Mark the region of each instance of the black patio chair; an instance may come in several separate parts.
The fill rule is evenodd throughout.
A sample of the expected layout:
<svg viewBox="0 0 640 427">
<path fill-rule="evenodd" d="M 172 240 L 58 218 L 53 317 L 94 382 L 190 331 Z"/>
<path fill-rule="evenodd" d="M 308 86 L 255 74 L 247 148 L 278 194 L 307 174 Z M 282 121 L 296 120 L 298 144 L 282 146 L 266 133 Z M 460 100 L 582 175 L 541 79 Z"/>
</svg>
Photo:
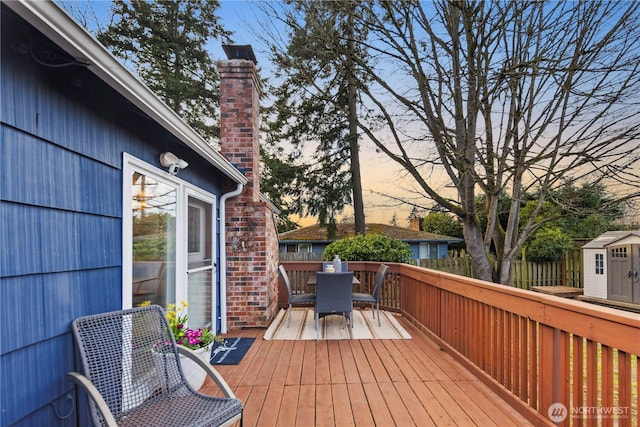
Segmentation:
<svg viewBox="0 0 640 427">
<path fill-rule="evenodd" d="M 292 306 L 296 305 L 299 306 L 307 306 L 311 304 L 315 303 L 316 298 L 316 294 L 309 293 L 293 294 L 289 277 L 283 265 L 279 265 L 279 272 L 284 282 L 287 291 L 288 297 L 288 322 L 287 326 L 289 326 L 291 317 Z"/>
<path fill-rule="evenodd" d="M 152 305 L 82 317 L 71 322 L 77 350 L 79 372 L 70 372 L 67 377 L 76 383 L 88 394 L 90 414 L 95 425 L 120 426 L 228 426 L 242 419 L 243 405 L 217 371 L 192 351 L 176 344 L 164 311 L 160 306 Z M 213 379 L 226 397 L 215 397 L 202 394 L 192 388 L 185 379 L 180 362 L 180 354 L 198 363 Z"/>
<path fill-rule="evenodd" d="M 316 275 L 316 292 L 315 315 L 315 324 L 317 339 L 319 339 L 319 318 L 326 315 L 339 314 L 345 316 L 345 327 L 347 318 L 351 328 L 353 327 L 352 316 L 353 305 L 352 302 L 352 290 L 353 272 L 330 273 L 318 272 Z"/>
<path fill-rule="evenodd" d="M 380 295 L 383 282 L 388 271 L 389 267 L 385 264 L 381 264 L 378 269 L 375 275 L 374 282 L 374 286 L 371 294 L 365 293 L 353 293 L 352 299 L 354 303 L 360 302 L 365 303 L 370 303 L 373 309 L 375 303 L 378 318 L 379 326 L 381 325 L 379 310 Z M 375 311 L 373 314 L 375 319 L 376 314 Z"/>
</svg>

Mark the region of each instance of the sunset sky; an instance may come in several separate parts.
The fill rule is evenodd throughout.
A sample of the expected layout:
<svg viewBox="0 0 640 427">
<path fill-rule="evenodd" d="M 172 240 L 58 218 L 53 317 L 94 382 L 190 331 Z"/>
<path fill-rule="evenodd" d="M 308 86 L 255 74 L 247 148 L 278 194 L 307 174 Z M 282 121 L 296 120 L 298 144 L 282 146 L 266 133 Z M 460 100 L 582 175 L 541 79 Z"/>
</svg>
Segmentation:
<svg viewBox="0 0 640 427">
<path fill-rule="evenodd" d="M 421 207 L 428 207 L 432 205 L 431 201 L 419 195 L 412 178 L 405 179 L 403 170 L 385 155 L 376 151 L 372 143 L 361 139 L 360 162 L 364 196 L 366 222 L 389 223 L 395 215 L 399 226 L 406 226 L 408 216 L 412 209 L 412 205 L 388 198 L 383 195 L 390 195 L 395 198 L 409 201 Z M 224 28 L 233 32 L 233 44 L 251 44 L 257 59 L 261 77 L 270 79 L 273 75 L 273 70 L 269 60 L 268 50 L 261 38 L 269 31 L 263 27 L 276 25 L 262 17 L 258 1 L 236 0 L 222 0 L 218 15 Z M 104 26 L 109 17 L 110 1 L 100 0 L 85 2 L 73 1 L 74 6 L 79 10 L 85 5 L 95 12 L 95 19 L 88 18 L 90 24 Z M 219 41 L 210 44 L 209 49 L 214 60 L 226 58 Z M 427 180 L 432 183 L 446 182 L 446 179 L 435 171 Z M 302 226 L 316 223 L 316 218 L 292 218 Z M 353 216 L 353 209 L 348 206 L 338 220 L 345 216 Z M 631 214 L 630 220 L 639 221 L 638 215 Z M 455 194 L 449 190 L 450 196 L 455 198 Z M 94 14 L 85 12 L 88 16 Z"/>
</svg>

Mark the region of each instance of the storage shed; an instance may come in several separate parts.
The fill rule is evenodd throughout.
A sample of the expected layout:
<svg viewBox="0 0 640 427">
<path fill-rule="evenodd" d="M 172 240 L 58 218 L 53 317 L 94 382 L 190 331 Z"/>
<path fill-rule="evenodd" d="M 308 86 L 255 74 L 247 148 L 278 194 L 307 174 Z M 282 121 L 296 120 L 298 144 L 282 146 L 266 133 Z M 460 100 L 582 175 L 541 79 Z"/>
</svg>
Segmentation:
<svg viewBox="0 0 640 427">
<path fill-rule="evenodd" d="M 583 246 L 584 272 L 584 297 L 611 300 L 625 303 L 640 304 L 640 230 L 632 231 L 608 231 Z"/>
</svg>

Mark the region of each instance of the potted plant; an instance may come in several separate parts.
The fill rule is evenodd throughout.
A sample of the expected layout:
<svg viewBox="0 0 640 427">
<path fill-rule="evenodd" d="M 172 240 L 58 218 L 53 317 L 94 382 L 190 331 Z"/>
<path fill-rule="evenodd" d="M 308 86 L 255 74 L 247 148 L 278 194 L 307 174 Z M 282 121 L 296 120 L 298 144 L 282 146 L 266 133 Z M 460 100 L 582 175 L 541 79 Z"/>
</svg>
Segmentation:
<svg viewBox="0 0 640 427">
<path fill-rule="evenodd" d="M 215 342 L 224 342 L 223 338 L 214 334 L 209 328 L 192 329 L 187 327 L 188 316 L 183 313 L 185 308 L 190 304 L 182 301 L 179 307 L 174 304 L 169 304 L 167 310 L 166 316 L 178 345 L 182 345 L 196 351 L 206 348 L 211 349 L 211 344 Z"/>
<path fill-rule="evenodd" d="M 169 304 L 165 314 L 177 344 L 189 348 L 198 354 L 205 362 L 209 362 L 211 351 L 211 347 L 213 343 L 224 343 L 224 338 L 215 334 L 207 327 L 203 328 L 193 329 L 187 327 L 188 316 L 185 312 L 185 308 L 190 305 L 183 300 L 178 307 L 176 304 Z M 202 385 L 206 377 L 206 372 L 199 367 L 196 363 L 186 357 L 180 356 L 180 362 L 186 379 L 197 391 Z M 150 301 L 145 301 L 139 305 L 149 305 Z"/>
</svg>

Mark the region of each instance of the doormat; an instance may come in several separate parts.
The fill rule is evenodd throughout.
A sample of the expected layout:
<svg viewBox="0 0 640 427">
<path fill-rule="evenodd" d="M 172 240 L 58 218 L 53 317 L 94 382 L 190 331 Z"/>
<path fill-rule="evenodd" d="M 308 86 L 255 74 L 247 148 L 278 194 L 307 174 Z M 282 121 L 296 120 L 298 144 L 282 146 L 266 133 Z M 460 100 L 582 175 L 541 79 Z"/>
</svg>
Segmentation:
<svg viewBox="0 0 640 427">
<path fill-rule="evenodd" d="M 215 365 L 238 365 L 256 338 L 227 338 L 224 342 L 212 348 L 210 360 L 210 364 Z"/>
</svg>

